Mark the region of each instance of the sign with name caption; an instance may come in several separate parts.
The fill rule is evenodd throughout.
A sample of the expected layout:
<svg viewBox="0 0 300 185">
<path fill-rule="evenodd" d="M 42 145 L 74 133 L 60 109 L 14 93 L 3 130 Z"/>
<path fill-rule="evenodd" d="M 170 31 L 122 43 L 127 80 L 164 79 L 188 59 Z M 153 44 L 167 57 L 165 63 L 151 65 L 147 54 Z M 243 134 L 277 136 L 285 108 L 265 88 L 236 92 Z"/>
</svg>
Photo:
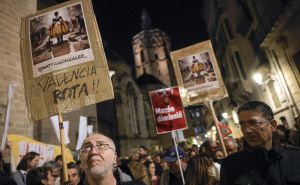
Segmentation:
<svg viewBox="0 0 300 185">
<path fill-rule="evenodd" d="M 228 96 L 219 68 L 212 46 L 210 41 L 208 40 L 203 42 L 174 51 L 171 52 L 171 56 L 173 64 L 176 77 L 181 94 L 184 106 L 186 106 L 200 103 L 201 102 L 206 102 L 209 100 L 218 100 Z"/>
<path fill-rule="evenodd" d="M 92 104 L 113 98 L 113 91 L 107 63 L 98 26 L 94 14 L 91 0 L 72 0 L 48 8 L 31 15 L 22 18 L 21 31 L 21 57 L 26 100 L 29 116 L 29 120 L 33 122 L 39 120 L 61 113 L 72 111 Z"/>
<path fill-rule="evenodd" d="M 162 89 L 154 91 L 149 92 L 151 101 L 154 118 L 155 118 L 157 134 L 160 134 L 173 131 L 173 130 L 184 129 L 187 127 L 184 109 L 183 106 L 178 87 L 169 87 L 171 88 Z"/>
</svg>

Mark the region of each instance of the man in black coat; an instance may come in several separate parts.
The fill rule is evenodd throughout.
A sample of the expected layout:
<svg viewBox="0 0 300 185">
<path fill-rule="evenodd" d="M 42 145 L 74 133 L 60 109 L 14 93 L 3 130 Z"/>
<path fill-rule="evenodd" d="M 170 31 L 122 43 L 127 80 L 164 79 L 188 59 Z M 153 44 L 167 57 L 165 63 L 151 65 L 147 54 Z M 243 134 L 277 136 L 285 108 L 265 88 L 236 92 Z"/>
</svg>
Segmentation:
<svg viewBox="0 0 300 185">
<path fill-rule="evenodd" d="M 272 133 L 276 126 L 276 122 L 274 119 L 274 114 L 269 106 L 262 102 L 257 101 L 253 101 L 245 104 L 238 109 L 239 123 L 244 136 L 244 146 L 243 150 L 224 159 L 221 166 L 221 185 L 289 185 L 300 184 L 300 149 L 294 147 L 286 146 L 287 147 L 275 146 L 272 142 Z"/>
</svg>

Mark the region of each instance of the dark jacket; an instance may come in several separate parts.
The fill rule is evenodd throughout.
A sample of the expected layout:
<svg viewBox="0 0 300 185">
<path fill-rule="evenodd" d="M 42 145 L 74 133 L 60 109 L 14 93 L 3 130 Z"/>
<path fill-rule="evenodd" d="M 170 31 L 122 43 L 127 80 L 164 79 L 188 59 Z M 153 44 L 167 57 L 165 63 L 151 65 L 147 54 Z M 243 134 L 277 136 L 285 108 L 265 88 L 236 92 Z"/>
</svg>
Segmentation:
<svg viewBox="0 0 300 185">
<path fill-rule="evenodd" d="M 269 151 L 261 149 L 251 149 L 247 144 L 242 151 L 231 155 L 223 160 L 221 166 L 221 185 L 296 185 L 300 185 L 300 149 L 295 147 L 287 146 L 282 147 L 280 146 L 275 146 Z"/>
</svg>

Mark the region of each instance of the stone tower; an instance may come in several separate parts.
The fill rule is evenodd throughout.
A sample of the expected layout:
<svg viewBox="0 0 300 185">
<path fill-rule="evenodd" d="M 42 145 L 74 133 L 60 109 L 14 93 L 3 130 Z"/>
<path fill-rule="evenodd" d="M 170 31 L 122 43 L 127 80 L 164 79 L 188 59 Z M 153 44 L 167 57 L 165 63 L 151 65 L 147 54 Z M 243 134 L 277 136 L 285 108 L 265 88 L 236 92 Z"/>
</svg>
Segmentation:
<svg viewBox="0 0 300 185">
<path fill-rule="evenodd" d="M 142 26 L 142 31 L 133 37 L 132 41 L 134 57 L 135 62 L 136 76 L 138 78 L 145 73 L 152 75 L 158 79 L 163 83 L 168 86 L 172 85 L 174 81 L 174 74 L 172 65 L 171 60 L 169 56 L 170 48 L 170 40 L 167 34 L 162 31 L 158 29 L 153 29 L 152 26 L 151 21 L 149 16 L 144 9 L 141 17 L 142 21 L 141 28 Z"/>
</svg>

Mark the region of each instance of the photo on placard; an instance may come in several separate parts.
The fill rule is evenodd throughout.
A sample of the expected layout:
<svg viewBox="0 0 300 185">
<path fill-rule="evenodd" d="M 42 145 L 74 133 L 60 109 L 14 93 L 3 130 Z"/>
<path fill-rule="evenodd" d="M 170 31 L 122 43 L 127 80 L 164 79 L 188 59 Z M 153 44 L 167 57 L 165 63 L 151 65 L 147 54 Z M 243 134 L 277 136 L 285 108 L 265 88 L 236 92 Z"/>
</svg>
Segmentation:
<svg viewBox="0 0 300 185">
<path fill-rule="evenodd" d="M 201 91 L 206 91 L 212 88 L 218 88 L 219 86 L 218 79 L 217 79 L 213 64 L 212 63 L 211 58 L 208 51 L 204 51 L 202 52 L 190 55 L 180 59 L 178 59 L 178 63 L 181 77 L 184 87 L 185 88 L 189 91 L 197 89 L 201 89 Z"/>
<path fill-rule="evenodd" d="M 32 18 L 29 20 L 30 36 L 30 44 L 33 68 L 33 76 L 36 77 L 66 67 L 72 66 L 89 61 L 94 59 L 93 53 L 92 51 L 85 19 L 81 3 L 77 3 L 75 4 L 63 7 Z"/>
</svg>

